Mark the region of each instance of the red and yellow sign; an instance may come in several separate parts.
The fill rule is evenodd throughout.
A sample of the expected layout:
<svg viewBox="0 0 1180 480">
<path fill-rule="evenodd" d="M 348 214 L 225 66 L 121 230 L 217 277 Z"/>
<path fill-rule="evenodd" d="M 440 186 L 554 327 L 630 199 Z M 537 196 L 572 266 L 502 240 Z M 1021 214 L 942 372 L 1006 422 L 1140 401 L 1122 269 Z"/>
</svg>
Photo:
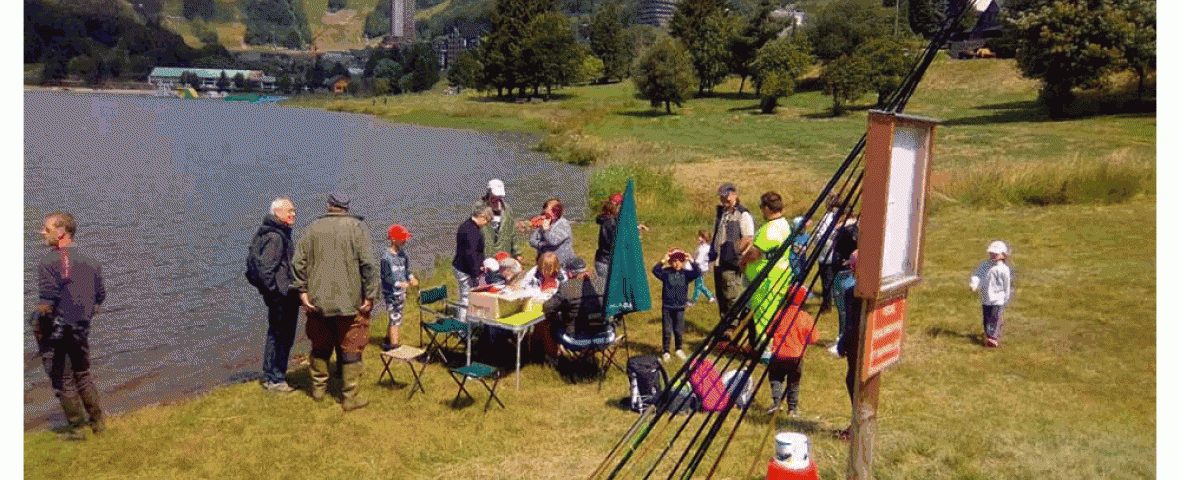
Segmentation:
<svg viewBox="0 0 1180 480">
<path fill-rule="evenodd" d="M 863 360 L 864 364 L 861 370 L 861 380 L 864 381 L 900 360 L 901 349 L 903 338 L 906 300 L 904 296 L 884 300 L 874 306 L 867 320 Z"/>
</svg>

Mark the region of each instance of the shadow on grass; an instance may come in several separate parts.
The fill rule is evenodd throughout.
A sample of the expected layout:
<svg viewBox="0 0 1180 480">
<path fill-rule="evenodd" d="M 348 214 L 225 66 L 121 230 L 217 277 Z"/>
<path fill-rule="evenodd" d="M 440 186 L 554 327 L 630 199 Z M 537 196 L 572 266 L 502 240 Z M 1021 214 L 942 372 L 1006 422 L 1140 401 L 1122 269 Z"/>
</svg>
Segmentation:
<svg viewBox="0 0 1180 480">
<path fill-rule="evenodd" d="M 990 113 L 978 116 L 946 120 L 941 124 L 949 126 L 981 125 L 1023 122 L 1040 122 L 1053 120 L 1042 112 L 1035 101 L 1018 101 L 979 106 L 975 107 L 976 110 L 989 111 Z"/>
<path fill-rule="evenodd" d="M 802 115 L 800 116 L 803 118 L 815 120 L 824 119 L 829 119 L 845 117 L 854 112 L 862 112 L 877 108 L 879 107 L 874 104 L 868 104 L 866 105 L 847 105 L 843 107 L 843 113 L 838 116 L 833 114 L 831 109 L 829 108 L 823 111 Z"/>
<path fill-rule="evenodd" d="M 931 338 L 935 338 L 946 337 L 961 340 L 965 340 L 972 344 L 983 345 L 983 335 L 980 333 L 976 333 L 966 334 L 936 326 L 927 328 L 924 333 Z"/>
<path fill-rule="evenodd" d="M 507 104 L 530 103 L 532 102 L 541 103 L 568 100 L 576 97 L 576 95 L 568 93 L 552 93 L 546 100 L 544 92 L 536 96 L 524 97 L 512 97 L 508 96 L 502 97 L 493 96 L 473 97 L 468 97 L 466 102 L 483 103 L 502 103 Z"/>
<path fill-rule="evenodd" d="M 658 108 L 653 108 L 648 110 L 638 111 L 627 111 L 618 113 L 617 115 L 638 118 L 656 118 L 669 116 L 673 117 L 680 116 L 675 110 L 671 113 L 666 112 L 662 105 Z"/>
</svg>

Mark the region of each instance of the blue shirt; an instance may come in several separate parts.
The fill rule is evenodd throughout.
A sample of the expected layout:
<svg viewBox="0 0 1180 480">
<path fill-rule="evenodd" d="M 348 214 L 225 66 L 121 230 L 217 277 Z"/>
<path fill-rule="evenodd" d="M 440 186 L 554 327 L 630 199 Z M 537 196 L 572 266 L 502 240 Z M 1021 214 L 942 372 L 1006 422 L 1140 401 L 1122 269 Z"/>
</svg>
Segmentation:
<svg viewBox="0 0 1180 480">
<path fill-rule="evenodd" d="M 385 249 L 382 253 L 380 264 L 380 276 L 383 296 L 387 305 L 394 303 L 394 295 L 404 295 L 405 289 L 396 287 L 396 282 L 408 282 L 411 276 L 409 269 L 409 261 L 408 257 L 403 249 L 399 249 L 397 253 L 393 253 L 389 249 Z"/>
</svg>

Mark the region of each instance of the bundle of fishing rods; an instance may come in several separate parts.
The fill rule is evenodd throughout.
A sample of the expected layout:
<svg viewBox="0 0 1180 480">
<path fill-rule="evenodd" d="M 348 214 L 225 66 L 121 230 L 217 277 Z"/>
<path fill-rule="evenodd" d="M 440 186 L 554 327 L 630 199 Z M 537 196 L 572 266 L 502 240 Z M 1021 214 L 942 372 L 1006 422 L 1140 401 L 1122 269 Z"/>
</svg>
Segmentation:
<svg viewBox="0 0 1180 480">
<path fill-rule="evenodd" d="M 691 478 L 702 472 L 707 479 L 715 475 L 753 403 L 753 398 L 767 380 L 769 369 L 763 368 L 758 376 L 751 374 L 770 346 L 772 337 L 782 322 L 789 322 L 787 329 L 793 328 L 802 308 L 791 308 L 798 295 L 813 291 L 820 276 L 810 274 L 832 243 L 836 231 L 856 211 L 861 198 L 863 174 L 863 152 L 867 136 L 862 136 L 783 243 L 765 254 L 767 262 L 704 340 L 672 377 L 652 406 L 644 411 L 590 475 L 590 479 L 659 478 Z M 933 59 L 954 32 L 968 6 L 964 0 L 951 0 L 947 6 L 946 19 L 923 52 L 917 57 L 909 73 L 882 110 L 888 114 L 901 114 Z M 722 403 L 722 407 L 709 410 L 680 408 L 683 399 L 693 395 L 690 376 L 693 369 L 710 364 L 722 372 L 737 371 L 721 393 L 735 399 Z M 793 275 L 771 275 L 776 266 L 794 248 L 799 257 L 792 264 Z M 774 308 L 772 320 L 759 334 L 754 326 L 753 313 Z M 813 217 L 825 203 L 829 219 L 808 232 Z M 753 393 L 746 402 L 736 401 L 737 397 L 750 389 Z M 757 295 L 760 286 L 768 282 L 770 295 Z M 756 456 L 746 477 L 753 476 L 753 469 L 762 459 Z M 796 242 L 803 234 L 807 237 L 805 242 Z M 736 476 L 731 471 L 723 476 Z"/>
</svg>

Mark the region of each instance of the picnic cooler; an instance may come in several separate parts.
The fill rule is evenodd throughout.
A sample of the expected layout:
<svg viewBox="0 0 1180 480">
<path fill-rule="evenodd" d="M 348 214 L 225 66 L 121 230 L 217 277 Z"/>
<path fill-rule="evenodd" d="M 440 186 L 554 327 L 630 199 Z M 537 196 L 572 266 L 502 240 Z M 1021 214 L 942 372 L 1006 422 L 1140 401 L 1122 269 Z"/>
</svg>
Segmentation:
<svg viewBox="0 0 1180 480">
<path fill-rule="evenodd" d="M 469 301 L 467 315 L 486 320 L 493 320 L 503 318 L 514 314 L 519 313 L 525 309 L 526 298 L 506 299 L 497 294 L 486 292 L 471 292 L 469 295 Z"/>
</svg>

